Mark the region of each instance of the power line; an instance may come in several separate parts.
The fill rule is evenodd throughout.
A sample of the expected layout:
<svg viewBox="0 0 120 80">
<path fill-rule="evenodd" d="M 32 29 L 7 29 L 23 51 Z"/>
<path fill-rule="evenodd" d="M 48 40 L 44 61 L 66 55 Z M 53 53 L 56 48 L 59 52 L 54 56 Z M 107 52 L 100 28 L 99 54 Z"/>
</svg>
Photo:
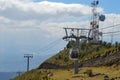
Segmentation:
<svg viewBox="0 0 120 80">
<path fill-rule="evenodd" d="M 59 42 L 60 42 L 61 39 L 57 39 L 57 40 L 51 42 L 40 49 L 40 50 L 44 50 L 43 51 L 48 49 L 49 48 L 53 47 L 55 45 Z"/>
<path fill-rule="evenodd" d="M 54 44 L 55 45 L 50 46 L 43 51 L 42 52 L 46 53 L 50 51 L 55 51 L 57 49 L 55 48 L 59 48 L 57 46 L 62 42 L 60 41 Z"/>
<path fill-rule="evenodd" d="M 112 34 L 119 33 L 120 31 L 114 31 L 112 32 L 106 32 L 102 34 Z"/>
<path fill-rule="evenodd" d="M 120 31 L 115 31 L 111 32 L 108 32 L 104 33 L 104 36 L 108 36 L 106 37 L 110 36 L 111 38 L 111 43 L 113 43 L 113 36 L 118 35 L 120 35 Z M 118 38 L 118 37 L 117 36 L 117 38 Z"/>
<path fill-rule="evenodd" d="M 61 45 L 59 44 L 63 42 L 59 41 L 63 39 L 60 38 L 56 40 L 51 42 L 38 50 L 33 52 L 33 54 L 38 54 L 38 56 L 41 52 L 45 55 L 48 55 L 52 50 L 53 52 L 58 49 L 57 45 L 58 46 Z M 48 52 L 49 52 L 49 53 L 48 54 Z M 44 54 L 44 53 L 45 53 L 46 54 Z"/>
<path fill-rule="evenodd" d="M 39 51 L 46 52 L 53 48 L 53 47 L 57 47 L 55 46 L 57 45 L 61 42 L 60 39 L 58 39 L 48 44 L 42 48 L 38 51 L 39 53 Z"/>
<path fill-rule="evenodd" d="M 111 36 L 111 34 L 105 34 L 102 36 Z M 112 35 L 120 35 L 120 33 L 115 33 Z"/>
<path fill-rule="evenodd" d="M 101 30 L 114 27 L 118 27 L 120 24 L 116 24 L 116 25 L 109 26 L 104 28 L 100 28 L 100 30 Z"/>
</svg>

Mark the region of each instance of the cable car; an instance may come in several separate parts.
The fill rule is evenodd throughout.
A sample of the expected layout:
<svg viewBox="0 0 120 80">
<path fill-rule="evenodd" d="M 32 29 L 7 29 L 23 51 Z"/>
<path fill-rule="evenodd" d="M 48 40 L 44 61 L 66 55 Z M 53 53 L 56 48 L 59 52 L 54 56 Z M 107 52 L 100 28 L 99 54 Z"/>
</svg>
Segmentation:
<svg viewBox="0 0 120 80">
<path fill-rule="evenodd" d="M 76 48 L 72 48 L 71 50 L 70 48 L 69 57 L 69 58 L 73 60 L 77 60 L 79 56 L 79 50 Z"/>
</svg>

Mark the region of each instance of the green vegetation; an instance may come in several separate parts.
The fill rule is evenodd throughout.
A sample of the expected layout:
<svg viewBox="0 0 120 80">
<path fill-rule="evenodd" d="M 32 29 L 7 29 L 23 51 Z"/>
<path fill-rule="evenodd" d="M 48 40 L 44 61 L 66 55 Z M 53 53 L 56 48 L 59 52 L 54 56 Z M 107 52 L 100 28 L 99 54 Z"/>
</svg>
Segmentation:
<svg viewBox="0 0 120 80">
<path fill-rule="evenodd" d="M 113 51 L 114 49 L 114 53 L 117 53 L 117 51 L 115 51 L 120 45 L 117 41 L 115 44 L 113 44 L 104 42 L 100 42 L 100 44 L 96 45 L 97 44 L 85 43 L 80 44 L 79 49 L 80 52 L 79 61 L 82 62 L 86 60 L 94 58 L 98 56 L 98 57 L 102 56 L 106 54 L 106 52 Z M 75 41 L 70 41 L 66 46 L 66 48 L 65 49 L 61 51 L 57 54 L 45 61 L 45 62 L 61 65 L 66 65 L 73 64 L 73 60 L 70 60 L 69 57 L 69 51 L 72 46 L 75 45 Z"/>
<path fill-rule="evenodd" d="M 74 63 L 72 62 L 74 61 L 70 60 L 68 54 L 69 56 L 69 49 L 65 49 L 59 52 L 59 53 L 45 61 L 46 62 L 55 64 L 60 65 L 66 65 Z"/>
<path fill-rule="evenodd" d="M 14 79 L 12 80 L 50 80 L 49 76 L 47 75 L 50 74 L 48 75 L 52 75 L 51 71 L 50 70 L 40 69 L 41 70 L 37 69 L 33 69 L 35 70 L 32 70 L 23 74 L 19 76 L 18 76 Z"/>
<path fill-rule="evenodd" d="M 73 75 L 73 69 L 66 70 L 58 69 L 59 70 L 49 69 L 46 70 L 42 69 L 36 69 L 29 72 L 25 73 L 19 77 L 17 77 L 14 79 L 12 80 L 104 80 L 104 76 L 108 76 L 110 80 L 112 79 L 119 80 L 120 80 L 120 73 L 119 75 L 120 71 L 120 66 L 112 65 L 114 66 L 108 67 L 103 66 L 99 67 L 89 67 L 79 68 L 79 73 L 75 75 Z M 92 76 L 88 76 L 90 75 L 92 74 Z"/>
<path fill-rule="evenodd" d="M 92 70 L 86 70 L 85 74 L 87 74 L 90 78 L 91 76 L 92 78 L 93 74 Z"/>
<path fill-rule="evenodd" d="M 110 79 L 115 78 L 119 78 L 115 80 L 120 80 L 120 66 L 115 64 L 113 66 L 109 66 L 107 67 L 103 66 L 95 67 L 85 67 L 78 69 L 81 71 L 79 71 L 80 73 L 76 75 L 73 75 L 73 69 L 69 68 L 65 69 L 42 69 L 38 68 L 25 73 L 20 76 L 19 76 L 12 80 L 103 80 L 104 76 L 106 76 L 107 75 Z M 117 42 L 114 44 L 103 42 L 101 42 L 101 43 L 97 45 L 96 44 L 86 43 L 88 44 L 84 43 L 80 44 L 79 49 L 80 53 L 79 60 L 80 62 L 84 62 L 84 61 L 99 57 L 104 57 L 102 56 L 106 57 L 107 55 L 116 54 L 120 51 L 120 43 Z M 69 42 L 64 50 L 61 51 L 57 54 L 46 60 L 45 62 L 54 64 L 59 65 L 66 66 L 72 64 L 73 64 L 73 60 L 70 60 L 69 57 L 69 51 L 72 46 L 76 44 L 75 43 L 74 41 L 70 42 Z"/>
</svg>

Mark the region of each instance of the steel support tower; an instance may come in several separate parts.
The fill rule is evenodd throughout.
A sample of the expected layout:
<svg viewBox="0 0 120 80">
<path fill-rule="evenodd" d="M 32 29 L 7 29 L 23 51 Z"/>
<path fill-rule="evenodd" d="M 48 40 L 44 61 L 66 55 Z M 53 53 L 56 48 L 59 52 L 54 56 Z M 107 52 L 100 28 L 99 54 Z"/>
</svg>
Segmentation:
<svg viewBox="0 0 120 80">
<path fill-rule="evenodd" d="M 75 39 L 76 43 L 75 48 L 78 48 L 79 50 L 80 39 L 87 39 L 86 34 L 83 33 L 87 30 L 88 32 L 89 29 L 75 28 L 64 28 L 65 30 L 66 36 L 62 38 L 66 40 Z M 79 69 L 78 71 L 79 66 L 78 59 L 78 58 L 74 60 L 74 74 L 78 74 Z"/>
<path fill-rule="evenodd" d="M 29 59 L 32 58 L 33 58 L 33 54 L 24 54 L 24 58 L 27 58 L 27 73 L 29 70 Z"/>
</svg>

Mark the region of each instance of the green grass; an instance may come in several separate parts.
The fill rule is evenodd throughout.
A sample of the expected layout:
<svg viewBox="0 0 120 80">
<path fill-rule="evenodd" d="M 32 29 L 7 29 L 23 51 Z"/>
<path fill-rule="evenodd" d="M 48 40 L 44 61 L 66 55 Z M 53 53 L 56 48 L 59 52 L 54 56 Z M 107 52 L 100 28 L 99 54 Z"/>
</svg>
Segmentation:
<svg viewBox="0 0 120 80">
<path fill-rule="evenodd" d="M 14 79 L 12 80 L 104 80 L 104 76 L 106 75 L 109 76 L 110 80 L 111 78 L 120 77 L 120 66 L 112 65 L 114 66 L 108 67 L 103 66 L 101 67 L 89 67 L 79 68 L 79 73 L 75 75 L 74 74 L 73 75 L 74 71 L 73 69 L 64 70 L 62 69 L 57 70 L 51 69 L 45 69 L 47 70 L 43 69 L 38 69 L 38 70 L 36 69 L 24 74 L 19 77 L 17 77 Z M 91 77 L 90 77 L 86 74 L 84 73 L 88 70 L 91 70 L 93 72 L 93 76 Z M 49 77 L 48 76 L 49 73 L 53 73 L 53 75 Z M 119 78 L 115 80 L 120 80 L 120 78 Z M 46 77 L 46 79 L 42 79 L 45 77 Z M 97 74 L 99 75 L 96 75 Z"/>
<path fill-rule="evenodd" d="M 120 77 L 120 66 L 112 65 L 114 66 L 108 67 L 104 67 L 106 66 L 100 67 L 90 67 L 80 68 L 79 70 L 79 74 L 75 75 L 72 73 L 74 72 L 73 69 L 67 69 L 65 70 L 61 69 L 57 70 L 51 69 L 52 70 L 48 69 L 34 69 L 15 78 L 12 80 L 103 80 L 103 78 L 106 74 L 107 75 L 111 78 Z M 107 47 L 100 45 L 89 45 L 89 44 L 85 46 L 88 46 L 83 49 L 80 48 L 80 55 L 81 55 L 79 59 L 79 61 L 83 61 L 89 59 L 91 59 L 98 55 L 101 56 L 107 51 L 111 51 L 116 49 L 118 48 L 112 45 L 111 47 Z M 73 60 L 70 60 L 69 57 L 69 52 L 70 48 L 67 48 L 61 51 L 57 54 L 46 60 L 45 62 L 56 64 L 62 65 L 66 65 L 73 64 Z M 84 74 L 87 70 L 92 70 L 92 71 L 94 75 L 98 73 L 102 74 L 100 75 L 95 76 L 91 77 L 88 77 L 88 75 Z M 54 75 L 49 77 L 48 77 L 48 73 L 52 73 Z M 119 78 L 118 80 L 120 80 Z"/>
<path fill-rule="evenodd" d="M 74 63 L 72 62 L 74 61 L 70 60 L 68 54 L 69 56 L 69 49 L 66 49 L 59 52 L 59 53 L 45 61 L 46 62 L 55 64 L 66 65 Z"/>
<path fill-rule="evenodd" d="M 81 48 L 79 49 L 80 53 L 79 61 L 81 61 L 81 62 L 86 60 L 91 59 L 97 56 L 101 56 L 102 55 L 106 53 L 104 52 L 111 50 L 111 51 L 117 48 L 113 46 L 113 47 L 108 48 L 104 46 L 100 45 L 93 45 L 87 44 L 89 45 L 85 45 L 89 47 L 85 47 L 84 49 Z M 46 62 L 60 65 L 66 65 L 73 64 L 73 60 L 70 60 L 69 57 L 69 52 L 70 48 L 67 48 L 63 50 L 58 53 L 45 61 Z"/>
</svg>

